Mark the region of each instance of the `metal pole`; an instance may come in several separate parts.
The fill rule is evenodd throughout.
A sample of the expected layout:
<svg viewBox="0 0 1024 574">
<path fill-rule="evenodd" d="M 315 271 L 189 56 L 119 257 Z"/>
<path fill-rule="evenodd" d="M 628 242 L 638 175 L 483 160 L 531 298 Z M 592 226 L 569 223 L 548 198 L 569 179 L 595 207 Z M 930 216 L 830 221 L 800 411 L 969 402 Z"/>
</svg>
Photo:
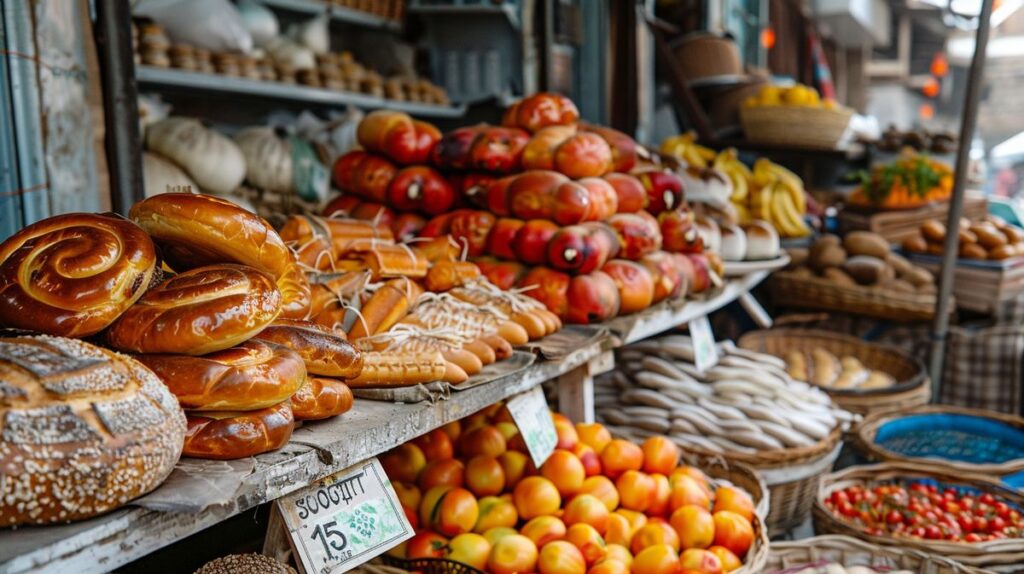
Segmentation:
<svg viewBox="0 0 1024 574">
<path fill-rule="evenodd" d="M 993 0 L 983 0 L 976 36 L 975 48 L 969 72 L 956 161 L 952 196 L 950 201 L 936 309 L 933 324 L 929 370 L 932 381 L 932 401 L 938 401 L 940 394 L 946 342 L 948 336 L 950 300 L 955 269 L 958 256 L 959 223 L 962 213 L 970 150 L 977 121 L 977 110 L 984 79 L 983 75 L 990 32 L 990 24 Z"/>
<path fill-rule="evenodd" d="M 126 216 L 130 207 L 143 198 L 143 179 L 141 159 L 141 140 L 138 124 L 138 107 L 130 23 L 131 11 L 128 0 L 96 0 L 97 43 L 102 79 L 107 159 L 110 171 L 111 197 L 113 210 Z"/>
</svg>

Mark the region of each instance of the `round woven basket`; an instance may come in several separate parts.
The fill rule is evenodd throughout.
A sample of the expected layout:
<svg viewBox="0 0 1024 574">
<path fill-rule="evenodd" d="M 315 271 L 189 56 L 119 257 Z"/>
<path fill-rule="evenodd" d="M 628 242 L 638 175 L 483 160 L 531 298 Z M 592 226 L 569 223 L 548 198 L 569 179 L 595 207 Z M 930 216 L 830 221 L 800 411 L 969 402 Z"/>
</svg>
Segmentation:
<svg viewBox="0 0 1024 574">
<path fill-rule="evenodd" d="M 704 32 L 697 32 L 682 38 L 672 46 L 673 52 L 688 81 L 710 77 L 738 75 L 744 73 L 738 47 L 731 38 Z"/>
<path fill-rule="evenodd" d="M 747 138 L 753 142 L 782 144 L 805 147 L 835 149 L 846 130 L 854 111 L 850 109 L 835 109 L 789 106 L 755 106 L 740 108 L 740 119 Z"/>
<path fill-rule="evenodd" d="M 932 405 L 874 413 L 863 420 L 853 431 L 853 446 L 872 461 L 909 462 L 951 470 L 1000 476 L 1024 471 L 1024 418 L 991 411 L 944 405 Z"/>
<path fill-rule="evenodd" d="M 1024 506 L 1024 495 L 984 475 L 952 470 L 940 471 L 934 467 L 904 462 L 851 467 L 825 476 L 821 481 L 812 512 L 815 530 L 819 534 L 838 534 L 850 536 L 876 544 L 912 549 L 945 557 L 967 565 L 986 568 L 998 572 L 1017 572 L 1024 563 L 1024 539 L 1005 539 L 974 543 L 968 543 L 866 534 L 860 525 L 840 518 L 825 506 L 824 502 L 834 491 L 857 485 L 870 488 L 878 484 L 923 480 L 936 481 L 942 486 L 962 488 L 981 493 L 989 493 L 1001 500 L 1019 508 Z"/>
<path fill-rule="evenodd" d="M 826 564 L 838 564 L 845 567 L 865 566 L 881 572 L 896 570 L 907 570 L 921 574 L 982 574 L 984 570 L 960 564 L 950 559 L 910 549 L 880 546 L 846 536 L 836 535 L 823 535 L 797 541 L 773 543 L 763 574 L 810 574 Z"/>
<path fill-rule="evenodd" d="M 854 337 L 822 330 L 786 328 L 751 331 L 739 339 L 738 344 L 741 348 L 769 354 L 782 358 L 791 350 L 810 351 L 816 348 L 821 348 L 839 357 L 854 356 L 867 368 L 887 373 L 898 382 L 890 388 L 859 391 L 821 387 L 839 406 L 849 411 L 864 415 L 874 412 L 909 408 L 927 404 L 931 396 L 930 381 L 922 363 L 914 357 L 892 349 L 863 341 Z"/>
</svg>

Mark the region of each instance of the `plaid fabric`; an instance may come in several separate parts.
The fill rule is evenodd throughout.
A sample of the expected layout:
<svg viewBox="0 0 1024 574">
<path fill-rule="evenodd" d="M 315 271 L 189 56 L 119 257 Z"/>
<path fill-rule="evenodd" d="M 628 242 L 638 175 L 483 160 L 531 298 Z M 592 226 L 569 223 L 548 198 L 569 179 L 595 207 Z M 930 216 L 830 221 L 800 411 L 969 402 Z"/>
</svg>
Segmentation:
<svg viewBox="0 0 1024 574">
<path fill-rule="evenodd" d="M 1023 292 L 1014 297 L 1000 301 L 994 315 L 995 322 L 998 324 L 1011 325 L 1024 323 L 1024 292 Z"/>
<path fill-rule="evenodd" d="M 1024 325 L 1005 325 L 973 330 L 956 327 L 951 328 L 946 349 L 946 357 L 940 399 L 941 403 L 1020 414 L 1022 398 L 1021 387 L 1024 380 Z"/>
</svg>

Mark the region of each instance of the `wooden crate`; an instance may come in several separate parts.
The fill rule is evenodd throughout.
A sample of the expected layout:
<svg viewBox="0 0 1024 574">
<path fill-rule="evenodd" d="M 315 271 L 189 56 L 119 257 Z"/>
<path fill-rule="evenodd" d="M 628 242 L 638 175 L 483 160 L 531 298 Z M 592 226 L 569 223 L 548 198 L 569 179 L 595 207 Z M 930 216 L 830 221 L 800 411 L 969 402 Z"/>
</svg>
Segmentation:
<svg viewBox="0 0 1024 574">
<path fill-rule="evenodd" d="M 1001 302 L 1018 296 L 1024 289 L 1024 257 L 1018 257 L 1002 261 L 977 261 L 959 258 L 954 273 L 953 294 L 958 308 L 988 314 L 996 312 Z M 941 258 L 937 256 L 917 254 L 907 254 L 908 258 L 913 262 L 937 274 L 941 267 Z"/>
<path fill-rule="evenodd" d="M 899 210 L 870 213 L 856 211 L 846 208 L 839 215 L 840 232 L 844 234 L 851 231 L 862 230 L 872 231 L 881 235 L 891 243 L 901 243 L 905 238 L 917 234 L 921 225 L 926 221 L 936 219 L 945 223 L 948 213 L 949 202 L 938 202 L 914 209 Z M 987 201 L 984 196 L 969 191 L 964 201 L 963 216 L 973 220 L 981 218 L 987 214 Z"/>
</svg>

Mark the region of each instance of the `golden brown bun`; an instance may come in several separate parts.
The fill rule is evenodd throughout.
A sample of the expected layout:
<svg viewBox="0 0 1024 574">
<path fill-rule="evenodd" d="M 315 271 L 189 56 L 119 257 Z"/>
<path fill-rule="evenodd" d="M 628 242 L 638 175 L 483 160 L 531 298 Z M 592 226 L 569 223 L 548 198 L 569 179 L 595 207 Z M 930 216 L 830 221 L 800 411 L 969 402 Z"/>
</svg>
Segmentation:
<svg viewBox="0 0 1024 574">
<path fill-rule="evenodd" d="M 295 319 L 305 319 L 309 314 L 312 302 L 312 295 L 310 285 L 302 268 L 296 263 L 292 263 L 281 277 L 277 280 L 276 284 L 282 296 L 281 317 Z"/>
<path fill-rule="evenodd" d="M 308 321 L 285 319 L 279 319 L 257 334 L 255 338 L 282 345 L 298 353 L 305 362 L 307 373 L 346 379 L 358 376 L 362 368 L 362 355 L 350 343 L 327 327 Z"/>
<path fill-rule="evenodd" d="M 82 337 L 93 335 L 107 326 L 142 296 L 157 266 L 154 244 L 142 229 L 121 217 L 92 214 L 67 214 L 46 219 L 26 227 L 0 244 L 0 324 L 61 336 Z"/>
<path fill-rule="evenodd" d="M 294 418 L 290 403 L 286 401 L 263 409 L 245 412 L 189 413 L 187 417 L 188 426 L 182 455 L 197 458 L 227 460 L 247 457 L 278 449 L 287 444 L 294 428 Z"/>
<path fill-rule="evenodd" d="M 0 526 L 58 523 L 84 519 L 113 510 L 158 486 L 171 471 L 179 458 L 185 433 L 185 416 L 176 400 L 156 376 L 137 361 L 78 340 L 47 336 L 0 338 L 0 446 Z"/>
<path fill-rule="evenodd" d="M 215 265 L 191 270 L 174 276 L 150 290 L 112 325 L 106 334 L 108 343 L 116 349 L 139 353 L 171 353 L 199 355 L 229 348 L 252 337 L 277 317 L 280 311 L 281 295 L 270 278 L 262 272 L 240 265 Z"/>
<path fill-rule="evenodd" d="M 970 231 L 977 236 L 978 243 L 982 245 L 985 249 L 991 250 L 1007 244 L 1007 237 L 997 229 L 991 223 L 980 223 L 971 226 Z"/>
<path fill-rule="evenodd" d="M 159 354 L 138 355 L 137 359 L 147 366 L 161 378 L 185 409 L 206 411 L 243 411 L 261 409 L 287 400 L 305 381 L 307 371 L 299 354 L 283 346 L 259 340 L 249 340 L 236 347 L 199 357 Z"/>
<path fill-rule="evenodd" d="M 488 334 L 480 338 L 495 351 L 497 361 L 498 360 L 503 360 L 510 357 L 513 352 L 512 346 L 508 341 L 496 334 Z"/>
<path fill-rule="evenodd" d="M 165 193 L 141 201 L 131 208 L 130 217 L 146 231 L 161 248 L 163 256 L 172 269 L 179 271 L 218 263 L 236 263 L 250 266 L 269 274 L 276 280 L 285 274 L 294 257 L 277 232 L 262 218 L 228 201 L 208 195 L 184 193 Z"/>
<path fill-rule="evenodd" d="M 428 352 L 415 352 L 392 351 L 388 352 L 364 352 L 364 367 L 360 376 L 346 382 L 352 388 L 401 387 L 443 380 L 450 365 L 438 351 Z"/>
<path fill-rule="evenodd" d="M 921 225 L 920 230 L 925 239 L 929 242 L 937 243 L 941 243 L 945 240 L 946 232 L 946 227 L 938 221 L 934 220 L 930 220 Z"/>
<path fill-rule="evenodd" d="M 354 399 L 351 389 L 342 381 L 335 379 L 315 377 L 310 377 L 305 385 L 300 388 L 291 398 L 292 409 L 296 420 L 318 420 L 342 414 L 351 409 Z"/>
<path fill-rule="evenodd" d="M 423 291 L 419 284 L 406 278 L 390 280 L 376 290 L 362 308 L 362 320 L 357 319 L 349 331 L 348 338 L 354 340 L 386 331 L 405 317 Z"/>
</svg>

